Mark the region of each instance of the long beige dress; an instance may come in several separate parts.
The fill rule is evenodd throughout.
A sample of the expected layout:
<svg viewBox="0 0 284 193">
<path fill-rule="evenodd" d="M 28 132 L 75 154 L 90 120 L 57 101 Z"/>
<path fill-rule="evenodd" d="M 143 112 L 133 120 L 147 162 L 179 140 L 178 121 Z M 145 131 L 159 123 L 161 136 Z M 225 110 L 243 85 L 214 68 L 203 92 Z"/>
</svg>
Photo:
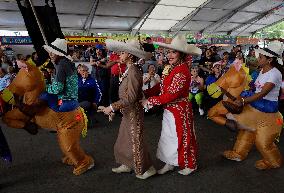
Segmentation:
<svg viewBox="0 0 284 193">
<path fill-rule="evenodd" d="M 143 124 L 144 120 L 144 113 L 142 105 L 138 102 L 143 98 L 142 87 L 143 83 L 142 74 L 136 65 L 131 65 L 128 69 L 124 76 L 122 81 L 119 87 L 119 101 L 111 104 L 112 107 L 115 111 L 120 110 L 123 115 L 119 130 L 119 134 L 114 147 L 114 155 L 117 163 L 122 164 L 134 169 L 137 175 L 141 175 L 151 167 L 152 165 L 149 153 L 145 145 L 144 134 L 144 128 Z"/>
</svg>

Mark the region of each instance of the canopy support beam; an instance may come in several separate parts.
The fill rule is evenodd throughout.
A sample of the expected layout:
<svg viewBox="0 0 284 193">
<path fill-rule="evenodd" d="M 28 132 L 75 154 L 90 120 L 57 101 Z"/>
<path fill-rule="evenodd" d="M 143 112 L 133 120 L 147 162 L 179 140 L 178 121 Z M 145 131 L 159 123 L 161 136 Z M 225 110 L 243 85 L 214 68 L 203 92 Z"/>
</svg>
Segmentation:
<svg viewBox="0 0 284 193">
<path fill-rule="evenodd" d="M 137 20 L 130 28 L 131 33 L 135 36 L 140 30 L 143 25 L 153 10 L 160 1 L 161 0 L 155 0 L 155 2 L 153 2 L 153 4 L 141 15 L 140 19 Z M 141 25 L 139 26 L 137 30 L 136 30 L 133 28 L 141 22 L 142 21 Z"/>
<path fill-rule="evenodd" d="M 215 22 L 211 24 L 199 32 L 203 33 L 207 31 L 211 28 L 215 26 L 216 26 L 214 30 L 212 31 L 215 31 L 216 30 L 218 26 L 220 26 L 225 23 L 225 22 L 231 18 L 237 13 L 241 10 L 256 2 L 258 0 L 251 0 L 247 2 L 235 9 L 235 10 L 224 16 L 222 18 Z"/>
<path fill-rule="evenodd" d="M 94 19 L 95 13 L 97 9 L 99 2 L 99 0 L 94 0 L 93 5 L 92 3 L 92 7 L 90 11 L 90 12 L 87 17 L 82 28 L 85 31 L 89 32 L 90 29 Z M 89 24 L 87 27 L 88 22 Z"/>
<path fill-rule="evenodd" d="M 234 28 L 227 33 L 230 34 L 234 31 L 236 31 L 241 28 L 247 25 L 248 25 L 248 26 L 237 34 L 238 35 L 245 31 L 247 29 L 255 23 L 262 19 L 270 14 L 272 14 L 274 10 L 278 10 L 277 9 L 282 7 L 282 4 L 281 4 L 277 6 L 257 16 L 251 19 L 245 23 Z"/>
</svg>

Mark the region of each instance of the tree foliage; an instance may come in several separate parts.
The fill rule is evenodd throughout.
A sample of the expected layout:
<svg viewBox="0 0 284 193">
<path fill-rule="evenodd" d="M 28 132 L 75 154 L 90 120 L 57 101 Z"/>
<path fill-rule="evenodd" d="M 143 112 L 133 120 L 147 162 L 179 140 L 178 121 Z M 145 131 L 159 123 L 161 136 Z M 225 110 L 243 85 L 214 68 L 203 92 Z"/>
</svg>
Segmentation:
<svg viewBox="0 0 284 193">
<path fill-rule="evenodd" d="M 281 22 L 276 24 L 272 26 L 265 28 L 262 30 L 261 31 L 257 32 L 255 36 L 261 38 L 284 38 L 284 21 Z"/>
</svg>

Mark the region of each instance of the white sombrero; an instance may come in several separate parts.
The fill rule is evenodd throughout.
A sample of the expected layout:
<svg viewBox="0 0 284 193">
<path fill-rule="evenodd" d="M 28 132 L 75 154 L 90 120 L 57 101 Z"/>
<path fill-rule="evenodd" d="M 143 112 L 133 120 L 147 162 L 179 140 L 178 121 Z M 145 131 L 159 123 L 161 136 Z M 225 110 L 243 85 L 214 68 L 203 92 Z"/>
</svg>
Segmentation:
<svg viewBox="0 0 284 193">
<path fill-rule="evenodd" d="M 170 44 L 163 43 L 157 42 L 153 42 L 156 44 L 162 47 L 179 51 L 183 53 L 194 55 L 200 55 L 202 54 L 202 50 L 199 48 L 193 45 L 188 44 L 186 39 L 184 35 L 179 35 L 175 37 Z"/>
<path fill-rule="evenodd" d="M 72 61 L 73 60 L 71 56 L 67 54 L 67 41 L 64 39 L 57 38 L 56 40 L 49 45 L 45 45 L 43 46 L 46 51 L 49 52 L 53 53 L 59 56 L 63 56 Z"/>
<path fill-rule="evenodd" d="M 279 64 L 283 65 L 282 55 L 284 48 L 284 44 L 279 41 L 272 41 L 268 46 L 267 48 L 263 48 L 255 49 L 256 58 L 258 58 L 260 53 L 261 54 L 269 57 L 276 57 Z"/>
<path fill-rule="evenodd" d="M 141 46 L 137 40 L 130 40 L 126 42 L 123 42 L 115 40 L 110 39 L 106 39 L 105 42 L 106 46 L 109 50 L 117 52 L 122 51 L 132 54 L 137 57 L 140 58 L 147 60 L 151 58 L 152 57 L 152 53 L 146 52 L 141 48 Z"/>
</svg>

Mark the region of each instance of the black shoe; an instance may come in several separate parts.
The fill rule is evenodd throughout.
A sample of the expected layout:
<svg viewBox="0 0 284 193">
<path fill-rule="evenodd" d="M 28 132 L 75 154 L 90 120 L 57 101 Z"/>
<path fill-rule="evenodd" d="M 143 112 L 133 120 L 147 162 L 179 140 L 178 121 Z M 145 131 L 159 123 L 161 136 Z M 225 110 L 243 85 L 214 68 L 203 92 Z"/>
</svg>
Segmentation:
<svg viewBox="0 0 284 193">
<path fill-rule="evenodd" d="M 29 133 L 32 135 L 36 135 L 38 132 L 38 126 L 34 123 L 28 122 L 30 123 L 27 123 L 23 129 L 24 129 Z"/>
<path fill-rule="evenodd" d="M 227 119 L 225 125 L 230 131 L 236 132 L 238 130 L 238 126 L 236 121 Z"/>
</svg>

